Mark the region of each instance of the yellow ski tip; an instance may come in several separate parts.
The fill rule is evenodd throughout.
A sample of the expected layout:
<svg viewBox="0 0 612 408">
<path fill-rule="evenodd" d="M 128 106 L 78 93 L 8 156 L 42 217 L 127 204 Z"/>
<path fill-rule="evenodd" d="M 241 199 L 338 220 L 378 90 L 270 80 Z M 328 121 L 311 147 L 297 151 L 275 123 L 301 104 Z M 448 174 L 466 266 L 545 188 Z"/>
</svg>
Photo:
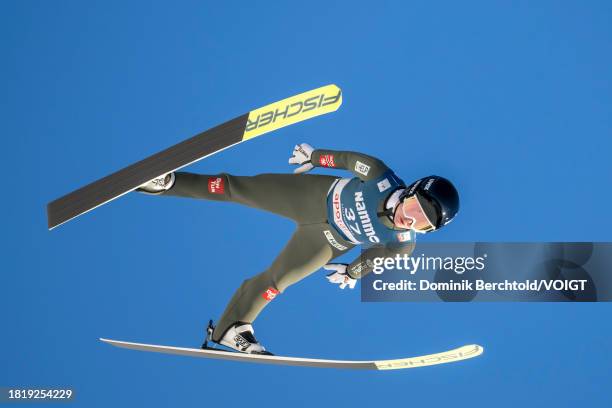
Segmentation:
<svg viewBox="0 0 612 408">
<path fill-rule="evenodd" d="M 416 357 L 401 359 L 376 361 L 374 362 L 378 370 L 387 370 L 411 368 L 421 367 L 442 364 L 459 361 L 476 357 L 480 355 L 484 352 L 484 348 L 482 346 L 475 344 L 467 345 L 451 350 L 445 352 Z"/>
<path fill-rule="evenodd" d="M 342 105 L 342 92 L 340 88 L 334 84 L 330 84 L 322 87 L 293 96 L 257 109 L 250 112 L 242 140 L 244 141 L 289 125 L 309 119 L 317 116 L 336 111 Z"/>
</svg>

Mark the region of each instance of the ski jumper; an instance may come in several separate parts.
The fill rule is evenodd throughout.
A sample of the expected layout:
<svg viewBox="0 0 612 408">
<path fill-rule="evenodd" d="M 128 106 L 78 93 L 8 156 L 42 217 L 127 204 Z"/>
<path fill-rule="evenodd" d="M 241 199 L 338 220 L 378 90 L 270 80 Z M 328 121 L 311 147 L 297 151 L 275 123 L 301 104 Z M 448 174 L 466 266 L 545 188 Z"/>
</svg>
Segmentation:
<svg viewBox="0 0 612 408">
<path fill-rule="evenodd" d="M 414 232 L 395 228 L 387 216 L 382 214 L 389 199 L 401 191 L 405 184 L 381 161 L 361 153 L 326 150 L 315 150 L 312 155 L 312 164 L 316 167 L 326 167 L 350 170 L 356 177 L 351 179 L 320 175 L 300 174 L 265 174 L 254 176 L 235 176 L 223 173 L 218 175 L 200 175 L 182 172 L 178 172 L 173 186 L 161 195 L 232 202 L 267 211 L 296 221 L 297 228 L 281 253 L 265 271 L 243 282 L 234 294 L 218 322 L 213 335 L 213 340 L 218 341 L 230 326 L 237 322 L 252 323 L 267 304 L 277 295 L 284 292 L 288 287 L 304 278 L 357 245 L 362 244 L 365 250 L 347 267 L 347 274 L 356 280 L 373 270 L 373 259 L 411 253 L 414 248 Z"/>
</svg>

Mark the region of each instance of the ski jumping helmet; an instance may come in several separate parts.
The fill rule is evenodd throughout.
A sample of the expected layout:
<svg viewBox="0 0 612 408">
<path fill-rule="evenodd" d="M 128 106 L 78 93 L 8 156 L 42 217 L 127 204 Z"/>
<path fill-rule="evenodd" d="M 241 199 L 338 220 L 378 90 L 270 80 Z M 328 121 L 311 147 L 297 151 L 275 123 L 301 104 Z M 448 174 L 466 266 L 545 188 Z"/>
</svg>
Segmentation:
<svg viewBox="0 0 612 408">
<path fill-rule="evenodd" d="M 416 196 L 424 211 L 436 230 L 450 222 L 456 215 L 459 209 L 459 196 L 457 191 L 453 184 L 447 179 L 436 175 L 432 175 L 420 179 L 409 185 L 399 197 L 400 202 L 409 197 Z"/>
</svg>

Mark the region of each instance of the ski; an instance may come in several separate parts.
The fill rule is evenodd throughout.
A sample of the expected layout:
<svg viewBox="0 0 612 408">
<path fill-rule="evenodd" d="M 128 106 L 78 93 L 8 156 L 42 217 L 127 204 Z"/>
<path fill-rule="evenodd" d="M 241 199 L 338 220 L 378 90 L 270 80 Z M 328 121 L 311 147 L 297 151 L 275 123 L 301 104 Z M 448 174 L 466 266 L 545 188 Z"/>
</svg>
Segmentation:
<svg viewBox="0 0 612 408">
<path fill-rule="evenodd" d="M 210 349 L 197 349 L 167 346 L 138 343 L 99 338 L 104 342 L 117 347 L 135 350 L 195 357 L 255 363 L 310 367 L 371 370 L 390 370 L 422 367 L 449 363 L 477 357 L 483 353 L 483 347 L 478 345 L 468 345 L 440 353 L 400 359 L 371 361 L 337 360 L 318 359 L 280 356 L 258 355 Z"/>
<path fill-rule="evenodd" d="M 199 134 L 83 187 L 47 204 L 48 229 L 52 229 L 78 216 L 94 209 L 136 189 L 141 185 L 163 174 L 175 171 L 239 143 L 243 142 L 264 134 L 317 116 L 336 111 L 342 103 L 342 91 L 335 85 L 331 84 L 281 100 L 249 112 Z"/>
</svg>

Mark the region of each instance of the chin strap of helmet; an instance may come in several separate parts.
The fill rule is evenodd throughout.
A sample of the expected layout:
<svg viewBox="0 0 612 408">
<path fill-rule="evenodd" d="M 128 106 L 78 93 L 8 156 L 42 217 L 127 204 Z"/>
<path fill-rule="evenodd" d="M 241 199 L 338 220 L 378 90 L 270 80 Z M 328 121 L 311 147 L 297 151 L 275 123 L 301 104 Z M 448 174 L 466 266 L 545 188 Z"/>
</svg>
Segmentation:
<svg viewBox="0 0 612 408">
<path fill-rule="evenodd" d="M 380 212 L 377 212 L 378 217 L 382 217 L 384 216 L 388 217 L 391 222 L 393 222 L 395 210 L 397 206 L 400 202 L 400 197 L 405 190 L 405 187 L 400 187 L 392 192 L 385 201 L 384 206 L 384 210 Z"/>
</svg>

